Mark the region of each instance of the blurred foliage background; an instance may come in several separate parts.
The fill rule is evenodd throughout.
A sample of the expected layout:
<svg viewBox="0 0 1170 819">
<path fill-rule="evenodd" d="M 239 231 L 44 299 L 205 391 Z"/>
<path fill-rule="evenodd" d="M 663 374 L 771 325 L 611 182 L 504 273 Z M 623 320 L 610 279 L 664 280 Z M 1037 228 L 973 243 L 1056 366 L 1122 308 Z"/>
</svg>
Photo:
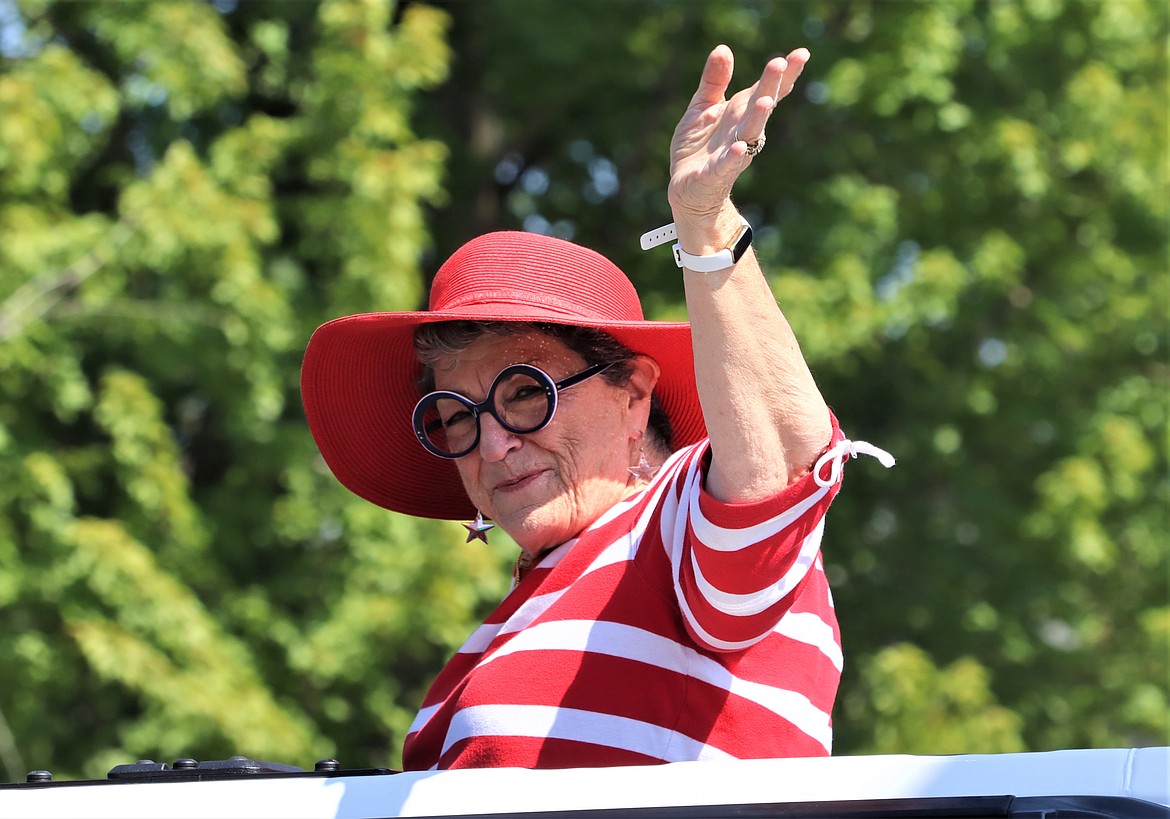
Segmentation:
<svg viewBox="0 0 1170 819">
<path fill-rule="evenodd" d="M 856 463 L 831 514 L 825 544 L 848 663 L 836 714 L 836 753 L 946 753 L 1170 743 L 1170 510 L 1167 6 L 1160 0 L 870 0 L 351 2 L 68 2 L 0 0 L 0 780 L 48 767 L 61 778 L 98 776 L 121 761 L 245 755 L 304 766 L 333 755 L 349 766 L 398 765 L 402 735 L 433 673 L 507 588 L 509 544 L 466 544 L 460 525 L 403 518 L 349 496 L 324 468 L 305 426 L 298 395 L 299 358 L 314 326 L 343 313 L 417 308 L 436 265 L 463 240 L 491 228 L 550 232 L 602 250 L 631 273 L 652 318 L 682 317 L 682 289 L 669 254 L 641 254 L 636 237 L 670 218 L 665 199 L 667 141 L 713 44 L 730 43 L 746 84 L 770 56 L 806 44 L 814 59 L 771 125 L 768 150 L 736 189 L 773 286 L 844 429 L 898 455 L 894 471 Z"/>
</svg>

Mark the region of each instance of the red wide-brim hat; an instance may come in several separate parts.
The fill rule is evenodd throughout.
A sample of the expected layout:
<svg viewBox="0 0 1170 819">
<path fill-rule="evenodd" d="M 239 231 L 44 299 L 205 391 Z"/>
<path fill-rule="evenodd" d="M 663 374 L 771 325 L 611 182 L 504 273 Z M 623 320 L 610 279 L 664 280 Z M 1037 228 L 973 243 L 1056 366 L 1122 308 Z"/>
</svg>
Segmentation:
<svg viewBox="0 0 1170 819">
<path fill-rule="evenodd" d="M 573 243 L 543 235 L 507 231 L 482 235 L 457 250 L 435 274 L 428 311 L 367 313 L 339 318 L 317 328 L 308 344 L 301 374 L 301 388 L 308 424 L 323 457 L 338 480 L 354 493 L 384 508 L 416 516 L 440 519 L 468 519 L 477 513 L 463 487 L 454 461 L 437 458 L 422 447 L 413 432 L 412 411 L 420 396 L 417 385 L 422 369 L 413 349 L 413 331 L 422 323 L 458 320 L 541 322 L 593 327 L 607 333 L 634 352 L 654 357 L 662 370 L 655 392 L 672 422 L 674 448 L 694 443 L 706 435 L 695 383 L 689 323 L 644 321 L 640 300 L 626 274 L 600 254 Z"/>
</svg>

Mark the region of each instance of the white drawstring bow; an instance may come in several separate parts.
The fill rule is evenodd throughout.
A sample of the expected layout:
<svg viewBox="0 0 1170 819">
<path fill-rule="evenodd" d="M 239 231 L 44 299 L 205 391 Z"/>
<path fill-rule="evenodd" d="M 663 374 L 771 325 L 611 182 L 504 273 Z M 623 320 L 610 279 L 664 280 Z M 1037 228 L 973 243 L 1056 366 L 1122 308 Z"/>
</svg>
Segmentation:
<svg viewBox="0 0 1170 819">
<path fill-rule="evenodd" d="M 839 481 L 846 456 L 855 459 L 860 455 L 866 455 L 876 458 L 886 469 L 895 466 L 895 458 L 888 452 L 865 441 L 856 441 L 842 440 L 822 455 L 818 460 L 814 468 L 814 479 L 820 487 L 829 487 Z M 832 462 L 828 479 L 822 479 L 821 475 L 824 464 Z"/>
</svg>

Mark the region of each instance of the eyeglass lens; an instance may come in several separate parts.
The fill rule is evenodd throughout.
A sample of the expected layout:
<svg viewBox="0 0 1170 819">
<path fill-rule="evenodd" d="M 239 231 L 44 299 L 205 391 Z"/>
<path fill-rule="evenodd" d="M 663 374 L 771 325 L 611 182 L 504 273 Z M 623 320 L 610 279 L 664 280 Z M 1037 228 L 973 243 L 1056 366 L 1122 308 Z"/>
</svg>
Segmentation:
<svg viewBox="0 0 1170 819">
<path fill-rule="evenodd" d="M 527 370 L 517 372 L 503 372 L 493 385 L 488 398 L 491 412 L 504 427 L 515 433 L 527 433 L 537 430 L 547 422 L 554 406 L 555 390 L 550 380 L 543 383 L 538 376 Z M 422 426 L 428 441 L 436 450 L 449 455 L 465 454 L 477 446 L 480 426 L 475 403 L 451 393 L 431 393 L 419 407 L 423 411 Z"/>
</svg>

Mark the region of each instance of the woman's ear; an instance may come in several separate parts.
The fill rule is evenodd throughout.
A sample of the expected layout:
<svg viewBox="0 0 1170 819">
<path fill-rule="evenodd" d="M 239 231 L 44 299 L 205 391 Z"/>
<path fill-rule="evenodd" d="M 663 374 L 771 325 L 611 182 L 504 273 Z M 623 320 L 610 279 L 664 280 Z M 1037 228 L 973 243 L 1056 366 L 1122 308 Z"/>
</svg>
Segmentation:
<svg viewBox="0 0 1170 819">
<path fill-rule="evenodd" d="M 644 432 L 648 423 L 652 394 L 660 375 L 660 367 L 653 358 L 640 355 L 631 360 L 632 370 L 626 389 L 629 398 L 630 420 L 632 424 L 632 431 L 637 433 L 631 437 L 640 438 Z"/>
</svg>

